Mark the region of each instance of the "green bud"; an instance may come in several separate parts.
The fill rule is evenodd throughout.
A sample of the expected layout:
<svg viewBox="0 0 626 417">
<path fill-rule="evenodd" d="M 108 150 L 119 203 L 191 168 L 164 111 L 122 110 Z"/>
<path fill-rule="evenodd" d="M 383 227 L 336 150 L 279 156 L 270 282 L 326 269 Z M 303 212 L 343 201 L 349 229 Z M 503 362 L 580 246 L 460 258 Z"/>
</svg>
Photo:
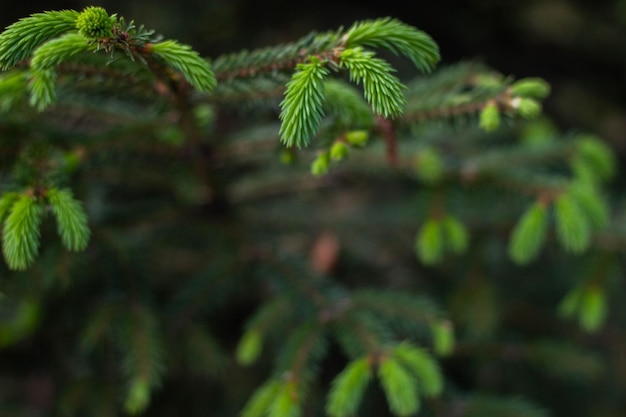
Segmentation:
<svg viewBox="0 0 626 417">
<path fill-rule="evenodd" d="M 330 156 L 328 152 L 320 153 L 317 158 L 312 162 L 311 167 L 311 173 L 316 176 L 320 176 L 325 174 L 328 172 L 330 164 Z"/>
<path fill-rule="evenodd" d="M 424 182 L 431 184 L 436 182 L 443 177 L 445 168 L 443 159 L 435 148 L 428 147 L 421 150 L 417 155 L 415 168 L 418 178 Z"/>
<path fill-rule="evenodd" d="M 341 141 L 336 141 L 338 142 L 334 142 L 330 150 L 330 158 L 334 161 L 340 161 L 344 159 L 348 156 L 349 152 L 349 148 L 348 148 L 347 144 Z"/>
<path fill-rule="evenodd" d="M 116 22 L 116 16 L 110 16 L 104 8 L 100 7 L 91 6 L 84 9 L 78 16 L 76 23 L 76 27 L 79 33 L 87 38 L 100 39 L 110 37 L 113 35 L 113 28 Z"/>
<path fill-rule="evenodd" d="M 524 98 L 518 97 L 513 99 L 511 103 L 512 107 L 517 110 L 522 117 L 526 119 L 531 119 L 535 118 L 541 114 L 542 108 L 541 104 L 537 101 L 533 99 L 529 98 Z"/>
<path fill-rule="evenodd" d="M 346 133 L 346 141 L 350 144 L 354 146 L 364 146 L 367 142 L 369 138 L 368 132 L 364 130 L 357 130 Z"/>
<path fill-rule="evenodd" d="M 544 80 L 540 78 L 525 78 L 514 83 L 511 87 L 511 94 L 516 96 L 541 99 L 546 97 L 550 92 L 550 85 Z"/>
<path fill-rule="evenodd" d="M 295 156 L 293 152 L 287 149 L 285 149 L 281 151 L 280 156 L 279 158 L 281 163 L 285 165 L 292 165 L 295 159 Z"/>
<path fill-rule="evenodd" d="M 500 113 L 498 108 L 495 103 L 489 103 L 481 110 L 479 118 L 479 125 L 484 131 L 491 132 L 497 129 L 500 125 Z"/>
</svg>

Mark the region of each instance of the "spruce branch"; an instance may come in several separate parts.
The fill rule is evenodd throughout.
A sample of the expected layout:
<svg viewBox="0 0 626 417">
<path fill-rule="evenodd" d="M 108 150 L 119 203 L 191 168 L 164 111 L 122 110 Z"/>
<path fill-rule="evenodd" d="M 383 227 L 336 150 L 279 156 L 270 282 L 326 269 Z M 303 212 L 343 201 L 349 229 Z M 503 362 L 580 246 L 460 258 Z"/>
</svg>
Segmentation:
<svg viewBox="0 0 626 417">
<path fill-rule="evenodd" d="M 418 389 L 416 380 L 406 368 L 397 359 L 392 356 L 388 356 L 380 359 L 378 370 L 378 375 L 389 405 L 390 411 L 397 416 L 406 416 L 416 413 L 419 409 L 421 404 L 418 395 Z"/>
<path fill-rule="evenodd" d="M 256 389 L 251 398 L 247 402 L 241 412 L 241 417 L 263 417 L 267 416 L 269 410 L 274 400 L 280 391 L 281 387 L 281 381 L 278 379 L 270 379 Z"/>
<path fill-rule="evenodd" d="M 172 40 L 166 40 L 161 42 L 146 45 L 145 49 L 164 61 L 168 65 L 181 72 L 187 81 L 200 92 L 209 92 L 216 86 L 216 79 L 210 64 L 188 45 L 184 45 Z"/>
<path fill-rule="evenodd" d="M 443 390 L 443 386 L 444 382 L 441 370 L 436 360 L 425 350 L 417 347 L 408 342 L 404 342 L 392 349 L 392 354 L 406 367 L 413 373 L 418 382 L 420 393 L 426 396 L 438 396 Z"/>
<path fill-rule="evenodd" d="M 392 74 L 395 70 L 385 61 L 379 58 L 376 58 L 374 53 L 358 47 L 343 50 L 339 55 L 339 62 L 340 68 L 346 68 L 349 72 L 350 79 L 358 84 L 362 83 L 365 97 L 375 113 L 386 118 L 393 118 L 402 114 L 406 101 L 403 95 L 402 91 L 405 87 L 396 76 Z"/>
<path fill-rule="evenodd" d="M 311 57 L 308 63 L 299 64 L 296 71 L 288 83 L 284 98 L 280 105 L 281 109 L 280 118 L 282 123 L 279 133 L 282 143 L 288 147 L 296 146 L 300 148 L 308 145 L 309 141 L 316 133 L 323 115 L 323 108 L 325 101 L 323 93 L 324 77 L 329 73 L 322 61 L 315 57 Z"/>
<path fill-rule="evenodd" d="M 371 359 L 367 356 L 362 358 L 356 359 L 350 362 L 343 371 L 334 378 L 329 394 L 326 406 L 326 413 L 332 417 L 346 417 L 356 415 L 359 406 L 361 402 L 366 388 L 373 376 Z"/>
<path fill-rule="evenodd" d="M 60 190 L 53 188 L 47 191 L 46 196 L 50 204 L 52 210 L 57 220 L 57 230 L 65 247 L 69 250 L 76 251 L 80 251 L 85 249 L 89 240 L 90 232 L 87 223 L 87 217 L 80 203 L 74 199 L 72 192 L 68 189 Z"/>
<path fill-rule="evenodd" d="M 139 304 L 134 306 L 122 320 L 120 328 L 121 332 L 119 340 L 121 350 L 124 356 L 123 367 L 129 382 L 124 405 L 125 410 L 131 414 L 136 414 L 144 410 L 149 404 L 151 392 L 160 382 L 162 374 L 164 370 L 163 345 L 158 319 L 148 307 Z"/>
<path fill-rule="evenodd" d="M 53 103 L 56 97 L 56 74 L 53 68 L 76 54 L 87 51 L 94 48 L 87 38 L 80 34 L 70 32 L 58 38 L 46 42 L 35 50 L 31 62 L 31 79 L 29 85 L 29 89 L 31 94 L 30 103 L 40 111 L 44 110 L 48 106 Z"/>
<path fill-rule="evenodd" d="M 71 32 L 49 41 L 43 44 L 34 50 L 31 61 L 31 68 L 34 70 L 44 70 L 52 68 L 67 60 L 74 55 L 91 49 L 95 51 L 95 48 L 88 38 L 79 33 Z"/>
<path fill-rule="evenodd" d="M 40 225 L 44 211 L 42 206 L 36 198 L 28 194 L 22 194 L 11 207 L 11 211 L 5 221 L 3 231 L 3 252 L 7 263 L 11 269 L 18 270 L 26 270 L 34 261 L 39 249 Z"/>
<path fill-rule="evenodd" d="M 362 21 L 354 24 L 344 35 L 346 48 L 352 48 L 356 46 L 362 46 L 381 47 L 387 49 L 396 54 L 402 54 L 411 60 L 416 67 L 425 72 L 431 72 L 440 59 L 439 48 L 430 36 L 412 26 L 403 23 L 396 19 L 387 17 L 382 19 Z"/>
<path fill-rule="evenodd" d="M 294 42 L 250 51 L 244 50 L 238 53 L 222 55 L 214 60 L 213 67 L 217 79 L 222 82 L 234 79 L 255 77 L 265 75 L 273 77 L 282 72 L 292 71 L 299 64 L 308 62 L 310 56 L 325 56 L 333 53 L 333 49 L 339 46 L 339 33 L 331 32 L 320 34 L 313 32 Z"/>
<path fill-rule="evenodd" d="M 76 29 L 76 23 L 79 13 L 73 10 L 63 10 L 61 11 L 51 11 L 33 14 L 29 17 L 21 19 L 15 23 L 7 27 L 5 31 L 0 34 L 0 68 L 4 70 L 12 68 L 19 62 L 29 57 L 36 48 L 45 42 L 62 34 Z"/>
<path fill-rule="evenodd" d="M 512 260 L 519 264 L 525 264 L 533 260 L 537 255 L 541 249 L 545 241 L 547 230 L 548 220 L 546 203 L 542 201 L 538 201 L 529 207 L 520 219 L 513 230 L 509 244 L 509 254 Z"/>
</svg>

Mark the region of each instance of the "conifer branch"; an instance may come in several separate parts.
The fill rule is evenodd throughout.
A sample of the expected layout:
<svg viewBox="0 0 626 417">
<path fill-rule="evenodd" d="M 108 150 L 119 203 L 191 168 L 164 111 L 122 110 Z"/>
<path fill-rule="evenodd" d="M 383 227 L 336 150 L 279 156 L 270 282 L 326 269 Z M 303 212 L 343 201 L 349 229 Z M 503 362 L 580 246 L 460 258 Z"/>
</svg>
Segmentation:
<svg viewBox="0 0 626 417">
<path fill-rule="evenodd" d="M 52 11 L 33 14 L 29 17 L 21 19 L 17 22 L 7 27 L 5 31 L 0 34 L 0 69 L 5 70 L 12 68 L 19 62 L 29 57 L 36 48 L 45 42 L 69 31 L 75 30 L 76 26 L 76 20 L 79 14 L 76 10 L 63 10 L 61 11 Z"/>
<path fill-rule="evenodd" d="M 397 54 L 402 54 L 411 60 L 416 67 L 425 72 L 431 72 L 440 59 L 438 46 L 427 34 L 413 27 L 391 18 L 386 18 L 375 20 L 368 20 L 356 23 L 345 33 L 345 47 L 364 46 L 383 47 Z"/>
<path fill-rule="evenodd" d="M 3 251 L 5 259 L 10 268 L 16 270 L 25 270 L 33 263 L 38 253 L 40 233 L 39 227 L 44 213 L 43 208 L 38 200 L 34 197 L 28 194 L 22 194 L 12 205 L 10 213 L 4 222 L 3 235 Z"/>
<path fill-rule="evenodd" d="M 66 248 L 73 251 L 80 251 L 86 248 L 89 238 L 90 232 L 87 223 L 87 217 L 80 203 L 74 199 L 73 195 L 70 190 L 59 190 L 54 188 L 47 191 L 46 196 L 50 204 L 52 211 L 57 219 L 58 228 L 58 232 Z"/>
<path fill-rule="evenodd" d="M 283 144 L 288 147 L 296 146 L 301 147 L 308 145 L 309 141 L 316 133 L 323 115 L 323 108 L 325 100 L 323 93 L 323 87 L 324 77 L 328 74 L 328 70 L 324 67 L 323 62 L 312 56 L 309 63 L 299 64 L 296 71 L 287 85 L 284 99 L 281 103 L 281 111 L 280 118 L 282 122 L 279 133 Z"/>
<path fill-rule="evenodd" d="M 180 44 L 172 40 L 167 40 L 147 45 L 145 49 L 164 61 L 168 65 L 181 72 L 187 81 L 200 92 L 210 92 L 216 85 L 216 80 L 210 65 L 207 61 L 200 57 L 198 53 L 189 46 Z"/>
<path fill-rule="evenodd" d="M 386 61 L 374 57 L 374 53 L 358 47 L 344 50 L 339 56 L 340 67 L 349 69 L 350 79 L 358 84 L 362 82 L 365 97 L 372 107 L 373 112 L 386 118 L 391 118 L 399 116 L 402 112 L 406 102 L 402 92 L 405 87 L 395 75 L 391 75 L 394 70 Z"/>
</svg>

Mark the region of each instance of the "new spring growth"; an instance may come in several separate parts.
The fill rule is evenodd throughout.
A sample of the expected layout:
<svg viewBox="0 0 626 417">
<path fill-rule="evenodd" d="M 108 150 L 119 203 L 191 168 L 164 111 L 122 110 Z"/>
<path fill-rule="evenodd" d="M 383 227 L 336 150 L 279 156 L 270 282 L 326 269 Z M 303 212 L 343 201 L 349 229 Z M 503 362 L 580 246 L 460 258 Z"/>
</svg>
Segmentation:
<svg viewBox="0 0 626 417">
<path fill-rule="evenodd" d="M 484 108 L 481 110 L 479 118 L 479 127 L 488 132 L 495 131 L 500 125 L 500 113 L 498 107 L 496 103 L 492 101 L 486 104 Z"/>
<path fill-rule="evenodd" d="M 328 172 L 330 165 L 330 156 L 329 152 L 321 152 L 317 157 L 311 164 L 311 173 L 316 176 L 320 176 L 325 174 Z"/>
<path fill-rule="evenodd" d="M 110 16 L 104 8 L 91 6 L 84 9 L 78 16 L 76 23 L 76 27 L 79 33 L 84 36 L 91 39 L 101 39 L 111 37 L 113 36 L 113 29 L 117 21 L 115 15 Z"/>
</svg>

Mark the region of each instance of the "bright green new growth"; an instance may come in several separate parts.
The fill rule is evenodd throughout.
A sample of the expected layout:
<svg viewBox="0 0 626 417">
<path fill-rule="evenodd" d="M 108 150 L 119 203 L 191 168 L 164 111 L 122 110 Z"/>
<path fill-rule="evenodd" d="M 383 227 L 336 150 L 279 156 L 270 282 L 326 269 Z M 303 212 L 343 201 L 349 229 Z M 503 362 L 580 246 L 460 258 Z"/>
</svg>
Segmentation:
<svg viewBox="0 0 626 417">
<path fill-rule="evenodd" d="M 312 56 L 308 63 L 299 64 L 296 71 L 287 85 L 285 96 L 280 105 L 281 109 L 280 118 L 282 122 L 279 133 L 282 143 L 288 147 L 296 146 L 300 147 L 307 146 L 311 138 L 316 134 L 323 115 L 323 107 L 326 99 L 323 94 L 324 78 L 329 73 L 322 61 Z"/>
<path fill-rule="evenodd" d="M 418 258 L 426 265 L 434 265 L 442 259 L 444 250 L 444 239 L 441 224 L 437 219 L 428 219 L 421 228 L 417 235 L 415 247 Z"/>
<path fill-rule="evenodd" d="M 375 54 L 371 51 L 367 51 L 359 47 L 355 47 L 343 51 L 340 55 L 340 67 L 348 69 L 351 81 L 364 84 L 363 85 L 365 99 L 371 104 L 373 112 L 386 118 L 396 117 L 402 113 L 406 101 L 403 95 L 402 91 L 405 87 L 396 76 L 392 75 L 395 70 L 385 61 L 379 58 L 375 58 Z"/>
<path fill-rule="evenodd" d="M 38 252 L 40 232 L 39 227 L 43 214 L 43 206 L 33 197 L 24 193 L 12 206 L 11 211 L 5 221 L 3 231 L 3 250 L 4 256 L 10 268 L 16 270 L 26 270 L 33 262 Z"/>
<path fill-rule="evenodd" d="M 256 329 L 251 329 L 244 334 L 239 343 L 236 350 L 236 358 L 239 363 L 245 366 L 254 363 L 258 358 L 262 349 L 262 341 L 261 336 Z"/>
<path fill-rule="evenodd" d="M 398 360 L 393 357 L 386 357 L 379 363 L 378 374 L 381 384 L 386 396 L 391 412 L 399 416 L 406 416 L 417 412 L 420 407 L 416 380 L 411 374 Z"/>
<path fill-rule="evenodd" d="M 544 244 L 547 232 L 548 218 L 546 205 L 542 202 L 538 201 L 529 207 L 519 220 L 513 230 L 509 243 L 509 254 L 512 260 L 519 264 L 525 264 L 533 260 L 537 255 Z"/>
<path fill-rule="evenodd" d="M 266 382 L 256 390 L 250 399 L 249 399 L 241 413 L 241 417 L 263 417 L 267 415 L 269 409 L 281 388 L 280 380 L 273 379 Z"/>
<path fill-rule="evenodd" d="M 372 377 L 372 371 L 370 361 L 368 357 L 364 357 L 350 362 L 346 368 L 333 380 L 332 386 L 326 406 L 326 413 L 332 417 L 346 417 L 356 415 L 357 410 L 367 386 Z"/>
<path fill-rule="evenodd" d="M 56 100 L 56 74 L 53 68 L 75 55 L 79 53 L 93 49 L 93 45 L 90 45 L 89 40 L 80 34 L 70 32 L 58 38 L 46 42 L 34 51 L 31 62 L 31 73 L 32 77 L 28 87 L 31 94 L 29 102 L 41 112 Z"/>
<path fill-rule="evenodd" d="M 385 48 L 397 54 L 402 54 L 411 60 L 416 67 L 425 72 L 431 72 L 440 59 L 438 46 L 427 34 L 392 18 L 384 18 L 379 20 L 359 22 L 351 27 L 346 34 L 345 47 L 350 48 L 360 45 Z"/>
<path fill-rule="evenodd" d="M 91 6 L 84 9 L 78 16 L 76 22 L 76 27 L 81 35 L 87 38 L 96 39 L 101 39 L 113 36 L 113 28 L 117 21 L 117 19 L 113 16 L 109 16 L 104 8 Z"/>
<path fill-rule="evenodd" d="M 37 13 L 22 19 L 11 25 L 0 35 L 0 68 L 4 70 L 12 68 L 19 62 L 29 57 L 34 50 L 43 43 L 64 33 L 76 29 L 76 20 L 79 14 L 76 10 L 64 10 L 62 11 L 50 11 L 42 13 Z"/>
<path fill-rule="evenodd" d="M 430 146 L 425 146 L 416 153 L 415 160 L 415 171 L 419 179 L 425 183 L 431 185 L 435 184 L 442 179 L 445 173 L 445 163 L 438 149 Z"/>
<path fill-rule="evenodd" d="M 443 376 L 436 360 L 425 350 L 414 346 L 407 342 L 403 342 L 393 350 L 393 355 L 406 367 L 411 370 L 418 382 L 419 392 L 426 396 L 438 396 L 443 390 Z"/>
<path fill-rule="evenodd" d="M 47 191 L 47 197 L 53 213 L 57 220 L 57 231 L 64 245 L 68 250 L 75 251 L 80 251 L 85 249 L 89 240 L 90 232 L 87 223 L 87 217 L 80 203 L 73 196 L 71 190 L 59 190 L 54 188 Z"/>
<path fill-rule="evenodd" d="M 168 40 L 158 43 L 152 44 L 151 49 L 152 53 L 163 60 L 166 64 L 179 71 L 192 86 L 200 92 L 210 92 L 215 86 L 217 82 L 214 74 L 208 61 L 204 59 L 188 45 L 184 45 L 172 40 Z"/>
<path fill-rule="evenodd" d="M 562 193 L 555 201 L 554 205 L 556 225 L 557 237 L 562 246 L 567 250 L 574 253 L 580 253 L 587 249 L 591 242 L 591 229 L 589 220 L 576 198 L 570 193 Z"/>
<path fill-rule="evenodd" d="M 501 120 L 500 115 L 500 111 L 495 103 L 489 103 L 481 110 L 480 115 L 479 126 L 487 132 L 491 132 L 497 130 L 500 126 Z"/>
<path fill-rule="evenodd" d="M 443 219 L 442 224 L 444 234 L 447 247 L 452 253 L 460 254 L 465 252 L 469 243 L 469 234 L 464 224 L 455 217 L 448 215 Z"/>
</svg>

